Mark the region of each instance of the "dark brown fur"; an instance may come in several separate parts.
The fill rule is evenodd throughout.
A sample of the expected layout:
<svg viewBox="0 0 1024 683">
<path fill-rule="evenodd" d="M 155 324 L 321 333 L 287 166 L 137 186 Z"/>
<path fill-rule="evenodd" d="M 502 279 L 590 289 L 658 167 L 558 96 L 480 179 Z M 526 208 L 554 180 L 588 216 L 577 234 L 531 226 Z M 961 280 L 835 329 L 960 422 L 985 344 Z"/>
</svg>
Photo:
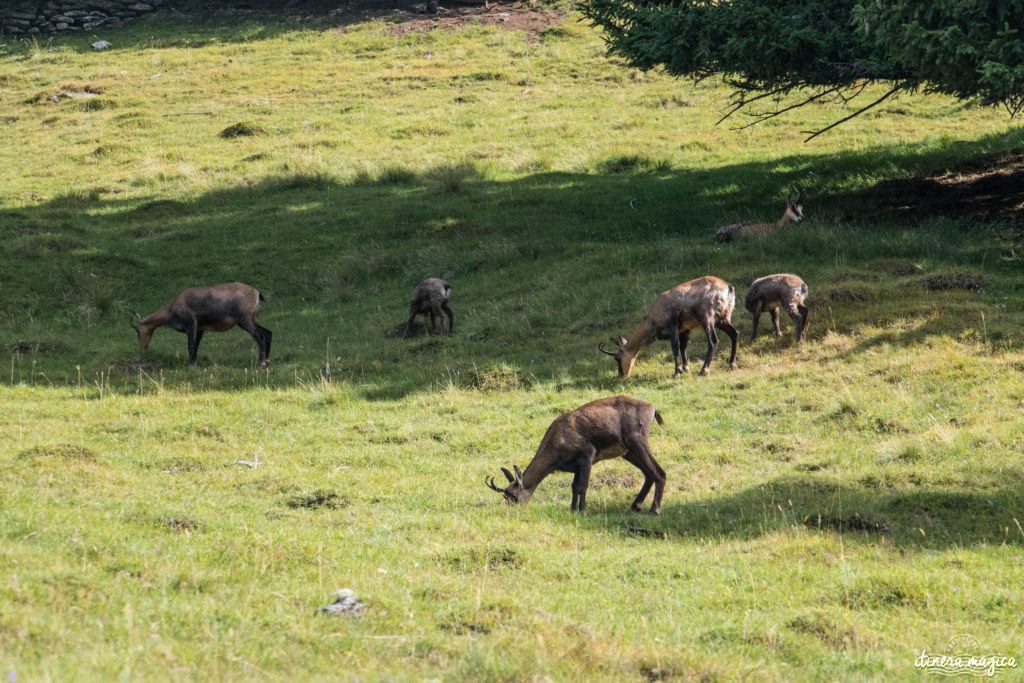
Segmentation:
<svg viewBox="0 0 1024 683">
<path fill-rule="evenodd" d="M 431 323 L 428 331 L 437 334 L 437 322 L 439 318 L 442 334 L 444 330 L 444 316 L 447 315 L 448 321 L 448 334 L 452 334 L 454 315 L 450 305 L 452 287 L 444 280 L 439 278 L 430 278 L 420 283 L 414 290 L 410 302 L 410 312 L 405 331 L 403 336 L 408 337 L 411 333 L 415 317 L 421 313 L 425 316 L 429 314 Z"/>
<path fill-rule="evenodd" d="M 802 342 L 805 336 L 809 310 L 805 304 L 808 293 L 808 287 L 801 278 L 792 274 L 774 274 L 755 279 L 745 297 L 745 307 L 753 315 L 753 325 L 751 341 L 756 340 L 759 317 L 764 310 L 770 311 L 777 337 L 782 335 L 779 318 L 780 307 L 788 313 L 796 325 L 796 342 Z"/>
<path fill-rule="evenodd" d="M 195 365 L 199 344 L 205 331 L 225 331 L 237 325 L 253 336 L 257 343 L 259 351 L 259 361 L 262 366 L 268 365 L 272 333 L 254 321 L 263 297 L 254 287 L 238 282 L 190 288 L 182 291 L 161 309 L 144 318 L 133 312 L 139 322 L 135 326 L 142 349 L 148 349 L 154 330 L 159 327 L 167 326 L 187 335 L 189 362 Z"/>
<path fill-rule="evenodd" d="M 584 512 L 591 469 L 594 463 L 609 458 L 622 457 L 642 471 L 646 480 L 630 509 L 638 511 L 653 485 L 655 491 L 650 513 L 659 515 L 665 483 L 665 472 L 654 459 L 648 443 L 649 433 L 653 419 L 663 425 L 663 419 L 653 405 L 627 396 L 615 396 L 594 401 L 557 417 L 548 428 L 535 455 L 524 471 L 513 465 L 516 474 L 501 468 L 510 484 L 504 489 L 497 488 L 492 479 L 487 482 L 490 488 L 503 494 L 510 503 L 526 504 L 542 480 L 554 471 L 573 472 L 571 509 Z"/>
</svg>

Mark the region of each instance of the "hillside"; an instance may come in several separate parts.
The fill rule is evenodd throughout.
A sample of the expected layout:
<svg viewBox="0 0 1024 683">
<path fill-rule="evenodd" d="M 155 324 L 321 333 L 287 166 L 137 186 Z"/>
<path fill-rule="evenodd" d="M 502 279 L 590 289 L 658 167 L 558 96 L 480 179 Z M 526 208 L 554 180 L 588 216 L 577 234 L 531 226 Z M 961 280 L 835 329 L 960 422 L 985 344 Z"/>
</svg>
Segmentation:
<svg viewBox="0 0 1024 683">
<path fill-rule="evenodd" d="M 914 658 L 968 633 L 987 651 L 1019 657 L 1024 496 L 1024 356 L 1019 205 L 998 199 L 999 173 L 1016 173 L 1024 132 L 999 112 L 928 95 L 899 99 L 806 145 L 801 132 L 836 119 L 836 108 L 808 109 L 740 131 L 718 124 L 728 90 L 627 69 L 605 55 L 600 35 L 556 7 L 495 6 L 449 24 L 399 12 L 358 21 L 343 17 L 276 18 L 254 13 L 202 23 L 150 20 L 104 32 L 110 51 L 92 51 L 93 36 L 0 43 L 0 343 L 9 365 L 0 375 L 0 577 L 0 666 L 19 679 L 399 679 L 846 679 L 914 676 Z M 585 517 L 569 513 L 568 474 L 549 476 L 527 507 L 508 508 L 483 482 L 514 463 L 525 467 L 554 416 L 593 399 L 622 393 L 654 403 L 667 421 L 652 430 L 651 447 L 669 478 L 660 518 L 627 512 L 643 477 L 622 459 L 595 466 Z M 645 348 L 632 378 L 621 381 L 597 344 L 631 333 L 659 292 L 706 273 L 725 278 L 738 289 L 739 369 L 729 372 L 721 347 L 709 376 L 674 379 L 666 341 Z M 139 348 L 130 312 L 152 313 L 184 287 L 240 280 L 266 296 L 259 322 L 274 332 L 270 368 L 258 367 L 254 341 L 239 329 L 204 336 L 196 367 L 188 366 L 185 335 L 160 328 L 146 353 Z M 785 315 L 782 338 L 762 334 L 753 345 L 742 297 L 754 277 L 797 272 L 811 287 L 808 340 L 798 348 Z M 428 276 L 452 283 L 455 335 L 401 337 L 413 287 Z M 745 219 L 775 221 L 797 187 L 807 190 L 806 221 L 768 238 L 715 244 L 716 228 Z M 314 614 L 341 587 L 354 590 L 367 607 L 357 619 Z M 702 332 L 690 344 L 691 362 L 705 353 Z"/>
</svg>

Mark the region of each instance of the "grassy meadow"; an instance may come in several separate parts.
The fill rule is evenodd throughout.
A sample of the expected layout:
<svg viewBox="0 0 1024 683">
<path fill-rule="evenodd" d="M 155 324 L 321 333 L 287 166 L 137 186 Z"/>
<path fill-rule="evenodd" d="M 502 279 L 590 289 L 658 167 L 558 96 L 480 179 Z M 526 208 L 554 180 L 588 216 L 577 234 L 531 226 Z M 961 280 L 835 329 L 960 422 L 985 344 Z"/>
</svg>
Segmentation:
<svg viewBox="0 0 1024 683">
<path fill-rule="evenodd" d="M 571 15 L 537 34 L 476 25 L 426 32 L 405 31 L 400 15 L 352 23 L 247 15 L 200 24 L 155 21 L 53 41 L 0 40 L 0 576 L 0 674 L 7 680 L 837 680 L 917 677 L 915 658 L 967 633 L 986 651 L 1021 658 L 1024 566 L 1024 294 L 1019 243 L 1007 223 L 945 216 L 898 222 L 869 197 L 876 182 L 953 170 L 966 158 L 1024 147 L 1024 131 L 1001 112 L 924 94 L 900 98 L 804 145 L 806 134 L 848 113 L 839 107 L 806 108 L 743 130 L 722 122 L 728 88 L 635 71 L 606 56 L 600 35 Z M 632 331 L 658 293 L 697 276 L 717 274 L 743 294 L 754 277 L 796 271 L 811 287 L 808 341 L 794 347 L 791 322 L 750 344 L 750 317 L 738 303 L 739 369 L 729 372 L 721 347 L 709 376 L 674 379 L 668 343 L 652 343 L 627 381 L 595 346 Z M 651 448 L 669 477 L 661 517 L 628 513 L 643 476 L 622 460 L 595 466 L 585 516 L 569 513 L 569 475 L 553 474 L 526 507 L 510 508 L 483 481 L 513 463 L 525 466 L 555 415 L 617 392 L 652 402 L 667 419 L 652 429 Z M 237 280 L 266 295 L 260 322 L 274 333 L 270 368 L 258 368 L 254 340 L 239 330 L 205 336 L 195 368 L 188 365 L 184 334 L 161 328 L 147 353 L 138 347 L 130 310 L 152 313 L 183 287 Z M 437 275 L 452 283 L 455 336 L 400 338 L 414 285 Z M 715 245 L 716 227 L 743 219 L 776 220 L 796 186 L 807 189 L 806 222 L 769 238 Z M 340 588 L 352 588 L 367 607 L 358 619 L 314 614 Z M 703 333 L 695 333 L 690 361 L 705 353 Z"/>
</svg>

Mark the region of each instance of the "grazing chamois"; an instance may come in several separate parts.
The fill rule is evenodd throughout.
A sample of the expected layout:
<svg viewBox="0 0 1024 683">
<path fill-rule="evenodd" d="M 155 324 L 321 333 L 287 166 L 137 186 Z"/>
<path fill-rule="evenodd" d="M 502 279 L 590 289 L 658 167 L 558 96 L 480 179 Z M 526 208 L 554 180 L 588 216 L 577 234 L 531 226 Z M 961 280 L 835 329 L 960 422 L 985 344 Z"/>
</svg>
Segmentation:
<svg viewBox="0 0 1024 683">
<path fill-rule="evenodd" d="M 798 188 L 798 196 L 794 202 L 792 194 L 788 195 L 786 208 L 782 217 L 774 223 L 762 223 L 752 224 L 749 220 L 739 223 L 719 228 L 714 237 L 714 242 L 730 242 L 735 236 L 760 235 L 769 235 L 789 224 L 803 222 L 802 202 L 804 198 L 804 191 Z"/>
<path fill-rule="evenodd" d="M 801 278 L 793 274 L 774 274 L 755 279 L 745 297 L 745 307 L 753 316 L 752 342 L 756 339 L 759 317 L 764 310 L 770 311 L 775 330 L 777 336 L 782 336 L 779 320 L 779 307 L 784 308 L 796 324 L 796 343 L 802 342 L 805 335 L 809 310 L 805 303 L 809 288 Z"/>
<path fill-rule="evenodd" d="M 445 280 L 438 278 L 430 278 L 420 283 L 414 290 L 410 302 L 410 314 L 403 337 L 408 337 L 411 333 L 415 317 L 419 314 L 424 314 L 424 327 L 426 327 L 426 314 L 430 316 L 431 325 L 428 331 L 437 334 L 437 319 L 440 319 L 441 333 L 444 333 L 444 317 L 446 313 L 448 320 L 448 334 L 452 334 L 453 328 L 453 313 L 450 303 L 452 288 Z"/>
<path fill-rule="evenodd" d="M 735 304 L 735 291 L 732 285 L 715 276 L 705 276 L 682 284 L 661 294 L 628 341 L 620 336 L 615 351 L 609 351 L 599 344 L 598 349 L 616 359 L 620 377 L 629 377 L 637 355 L 642 348 L 655 339 L 670 339 L 675 365 L 674 377 L 678 378 L 690 369 L 686 353 L 691 329 L 702 328 L 708 339 L 708 350 L 700 375 L 706 375 L 719 341 L 715 328 L 721 329 L 730 337 L 732 345 L 729 363 L 731 370 L 736 368 L 738 333 L 730 320 Z"/>
<path fill-rule="evenodd" d="M 665 423 L 654 405 L 622 395 L 596 400 L 559 416 L 549 426 L 534 457 L 523 472 L 513 464 L 515 474 L 501 467 L 510 484 L 504 490 L 494 484 L 494 478 L 485 481 L 488 487 L 504 495 L 509 503 L 526 504 L 542 480 L 554 471 L 573 472 L 571 510 L 585 511 L 591 468 L 595 462 L 620 456 L 644 473 L 644 483 L 630 510 L 639 511 L 653 484 L 655 491 L 650 513 L 659 515 L 665 483 L 665 472 L 653 457 L 648 442 L 652 422 Z"/>
<path fill-rule="evenodd" d="M 260 366 L 268 366 L 272 332 L 254 321 L 264 297 L 254 287 L 238 282 L 208 286 L 188 288 L 182 291 L 161 309 L 144 318 L 136 312 L 132 311 L 138 322 L 132 325 L 144 350 L 148 349 L 154 330 L 159 327 L 167 326 L 187 335 L 189 363 L 196 364 L 198 346 L 205 331 L 225 331 L 237 325 L 253 336 L 258 346 Z"/>
</svg>

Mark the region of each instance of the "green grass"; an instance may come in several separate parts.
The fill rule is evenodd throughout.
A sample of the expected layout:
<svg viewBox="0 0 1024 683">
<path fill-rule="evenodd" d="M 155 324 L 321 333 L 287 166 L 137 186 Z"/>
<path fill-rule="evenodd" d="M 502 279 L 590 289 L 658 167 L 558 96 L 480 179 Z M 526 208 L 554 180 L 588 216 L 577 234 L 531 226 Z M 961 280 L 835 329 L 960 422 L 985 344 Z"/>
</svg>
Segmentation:
<svg viewBox="0 0 1024 683">
<path fill-rule="evenodd" d="M 843 116 L 839 108 L 808 109 L 740 131 L 717 125 L 728 91 L 632 71 L 605 56 L 600 36 L 573 19 L 537 38 L 480 27 L 391 37 L 383 20 L 336 28 L 278 23 L 265 17 L 208 25 L 145 22 L 104 35 L 116 47 L 94 54 L 86 36 L 55 43 L 0 43 L 0 263 L 0 404 L 0 667 L 20 680 L 279 679 L 867 679 L 915 677 L 914 658 L 966 632 L 990 651 L 1020 657 L 1024 530 L 1024 352 L 1019 248 L 1006 224 L 949 217 L 902 226 L 862 199 L 875 182 L 953 168 L 963 159 L 1024 146 L 1020 127 L 997 112 L 926 95 L 901 99 L 804 146 L 802 133 Z M 755 276 L 798 272 L 811 288 L 808 344 L 765 336 L 748 345 L 750 318 L 739 306 L 740 369 L 730 372 L 719 356 L 709 377 L 674 380 L 667 343 L 643 351 L 632 380 L 620 381 L 596 344 L 632 330 L 660 291 L 702 274 L 723 276 L 742 294 Z M 624 461 L 596 467 L 585 517 L 569 514 L 568 475 L 551 475 L 526 508 L 509 509 L 482 482 L 505 465 L 527 463 L 552 418 L 585 402 L 620 392 L 653 402 L 666 417 L 650 442 L 669 479 L 661 518 L 627 513 L 642 477 Z M 184 287 L 238 279 L 267 295 L 260 321 L 274 332 L 270 369 L 258 369 L 254 342 L 239 330 L 205 336 L 197 367 L 188 367 L 184 336 L 161 328 L 147 353 L 138 348 L 129 309 L 150 313 Z M 444 276 L 453 284 L 456 336 L 400 338 L 412 287 L 429 276 Z M 794 185 L 807 188 L 806 222 L 768 239 L 716 245 L 716 227 L 749 217 L 774 221 Z M 368 607 L 358 620 L 314 615 L 340 587 L 352 588 Z M 667 540 L 634 535 L 628 525 L 665 531 Z M 695 334 L 690 358 L 703 354 L 703 335 Z M 234 125 L 259 135 L 221 136 Z"/>
</svg>

